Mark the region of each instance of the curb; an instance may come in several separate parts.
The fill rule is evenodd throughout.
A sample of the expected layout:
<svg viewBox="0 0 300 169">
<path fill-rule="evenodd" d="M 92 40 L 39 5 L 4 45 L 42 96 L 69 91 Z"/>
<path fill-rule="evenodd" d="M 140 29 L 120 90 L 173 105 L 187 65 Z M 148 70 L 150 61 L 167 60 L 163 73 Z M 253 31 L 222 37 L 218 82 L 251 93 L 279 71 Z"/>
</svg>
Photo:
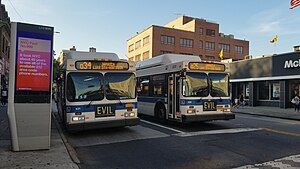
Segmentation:
<svg viewBox="0 0 300 169">
<path fill-rule="evenodd" d="M 254 115 L 258 116 L 267 117 L 276 118 L 288 120 L 300 121 L 300 119 L 298 119 L 287 117 L 274 116 L 270 115 L 258 114 L 252 113 L 238 112 L 234 112 L 232 113 L 243 114 Z"/>
<path fill-rule="evenodd" d="M 56 117 L 53 113 L 51 113 L 54 119 L 56 127 L 57 128 L 59 133 L 66 148 L 73 162 L 78 165 L 79 164 L 81 163 L 74 148 L 69 144 L 61 128 L 61 126 L 60 126 Z"/>
</svg>

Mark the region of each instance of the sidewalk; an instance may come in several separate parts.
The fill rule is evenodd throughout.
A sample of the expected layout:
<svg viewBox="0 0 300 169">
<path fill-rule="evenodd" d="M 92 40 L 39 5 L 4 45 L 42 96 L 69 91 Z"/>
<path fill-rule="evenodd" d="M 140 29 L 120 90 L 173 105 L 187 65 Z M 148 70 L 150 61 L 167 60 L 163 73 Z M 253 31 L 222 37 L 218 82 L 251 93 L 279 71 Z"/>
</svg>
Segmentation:
<svg viewBox="0 0 300 169">
<path fill-rule="evenodd" d="M 280 118 L 284 119 L 295 120 L 300 120 L 300 113 L 296 113 L 293 108 L 283 109 L 276 107 L 272 107 L 258 106 L 254 107 L 244 106 L 245 107 L 233 108 L 232 107 L 232 112 L 237 113 L 245 114 L 249 114 L 263 116 Z"/>
<path fill-rule="evenodd" d="M 52 117 L 51 138 L 51 145 L 50 150 L 31 151 L 19 152 L 15 152 L 11 151 L 11 144 L 10 135 L 7 116 L 6 113 L 6 107 L 0 107 L 0 168 L 11 169 L 15 169 L 19 168 L 24 169 L 57 169 L 72 168 L 77 169 L 78 167 L 71 159 L 65 146 L 63 142 L 53 118 Z"/>
</svg>

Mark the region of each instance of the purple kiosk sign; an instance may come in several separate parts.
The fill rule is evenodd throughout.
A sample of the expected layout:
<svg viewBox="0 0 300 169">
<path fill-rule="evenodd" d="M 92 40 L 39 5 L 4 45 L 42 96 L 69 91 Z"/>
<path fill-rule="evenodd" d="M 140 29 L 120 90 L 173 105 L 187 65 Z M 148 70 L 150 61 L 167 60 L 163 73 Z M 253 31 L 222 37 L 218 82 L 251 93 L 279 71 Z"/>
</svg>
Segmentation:
<svg viewBox="0 0 300 169">
<path fill-rule="evenodd" d="M 11 39 L 10 62 L 9 87 L 9 95 L 8 114 L 10 118 L 10 128 L 12 139 L 12 146 L 14 151 L 46 149 L 50 149 L 51 109 L 51 90 L 53 47 L 53 27 L 23 23 L 11 23 Z"/>
</svg>

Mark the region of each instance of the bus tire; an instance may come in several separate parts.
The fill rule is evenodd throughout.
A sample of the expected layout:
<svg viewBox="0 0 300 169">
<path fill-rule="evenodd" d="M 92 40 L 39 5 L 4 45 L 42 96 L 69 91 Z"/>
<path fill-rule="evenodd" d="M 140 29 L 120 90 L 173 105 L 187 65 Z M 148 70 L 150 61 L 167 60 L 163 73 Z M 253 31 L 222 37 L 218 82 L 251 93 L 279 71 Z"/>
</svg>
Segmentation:
<svg viewBox="0 0 300 169">
<path fill-rule="evenodd" d="M 161 122 L 166 122 L 166 110 L 165 106 L 161 103 L 160 102 L 156 104 L 155 109 L 155 117 Z"/>
</svg>

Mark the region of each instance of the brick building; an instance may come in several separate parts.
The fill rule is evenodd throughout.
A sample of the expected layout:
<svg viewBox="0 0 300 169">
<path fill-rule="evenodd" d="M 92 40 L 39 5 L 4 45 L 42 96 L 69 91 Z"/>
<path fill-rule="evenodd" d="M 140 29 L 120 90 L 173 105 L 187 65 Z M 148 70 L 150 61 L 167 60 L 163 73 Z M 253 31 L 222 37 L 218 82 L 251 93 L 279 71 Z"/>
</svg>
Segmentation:
<svg viewBox="0 0 300 169">
<path fill-rule="evenodd" d="M 224 59 L 242 60 L 249 55 L 249 41 L 244 40 L 234 39 L 234 35 L 227 35 L 219 32 L 219 24 L 202 19 L 194 18 L 186 16 L 182 16 L 174 20 L 163 26 L 152 25 L 136 35 L 127 40 L 127 56 L 129 60 L 136 61 L 144 60 L 165 53 L 171 53 L 191 55 L 195 55 L 199 56 L 204 60 L 216 61 L 220 60 L 219 55 L 222 48 L 223 48 Z"/>
<path fill-rule="evenodd" d="M 1 89 L 0 94 L 3 89 L 7 89 L 8 81 L 9 62 L 10 48 L 10 19 L 8 15 L 8 13 L 5 8 L 5 5 L 1 4 L 1 3 L 1 0 L 0 1 L 1 6 L 0 7 L 0 72 L 1 76 L 0 83 L 1 86 L 0 91 Z"/>
</svg>

